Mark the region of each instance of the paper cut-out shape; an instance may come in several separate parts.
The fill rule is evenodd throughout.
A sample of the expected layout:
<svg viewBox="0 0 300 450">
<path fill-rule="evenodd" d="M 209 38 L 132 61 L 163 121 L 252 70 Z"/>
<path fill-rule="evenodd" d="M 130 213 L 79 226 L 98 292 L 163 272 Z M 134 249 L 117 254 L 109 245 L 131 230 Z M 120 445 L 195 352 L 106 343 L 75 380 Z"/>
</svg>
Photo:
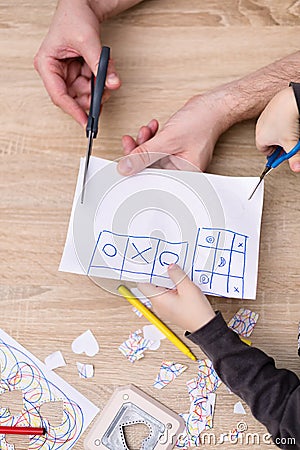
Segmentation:
<svg viewBox="0 0 300 450">
<path fill-rule="evenodd" d="M 158 389 L 162 389 L 176 378 L 182 374 L 188 367 L 181 364 L 170 361 L 163 361 L 162 366 L 161 364 L 160 370 L 156 378 L 153 386 Z"/>
<path fill-rule="evenodd" d="M 173 287 L 167 272 L 168 264 L 178 263 L 204 291 L 212 295 L 240 298 L 255 298 L 256 292 L 259 243 L 263 195 L 263 185 L 249 203 L 248 196 L 258 178 L 228 177 L 192 172 L 147 169 L 140 173 L 131 177 L 122 177 L 117 170 L 116 163 L 91 156 L 84 204 L 80 202 L 84 165 L 84 158 L 81 162 L 66 243 L 59 270 L 99 277 L 140 282 L 151 282 L 164 287 Z"/>
<path fill-rule="evenodd" d="M 97 341 L 93 334 L 90 330 L 87 330 L 87 331 L 83 333 L 74 340 L 72 344 L 72 351 L 77 354 L 81 354 L 84 353 L 88 356 L 92 357 L 96 355 L 99 351 L 99 346 Z"/>
<path fill-rule="evenodd" d="M 54 372 L 48 369 L 45 365 L 2 330 L 0 330 L 0 360 L 1 372 L 0 393 L 15 389 L 23 390 L 23 409 L 19 415 L 13 417 L 4 410 L 0 410 L 0 425 L 44 427 L 47 432 L 45 436 L 30 436 L 28 450 L 33 450 L 39 448 L 51 448 L 51 450 L 68 450 L 72 448 L 96 415 L 100 410 Z M 41 405 L 50 401 L 63 401 L 63 420 L 58 427 L 53 427 L 40 413 Z M 0 436 L 1 448 L 5 448 L 5 437 Z"/>
<path fill-rule="evenodd" d="M 216 394 L 211 393 L 204 397 L 194 398 L 191 402 L 190 409 L 189 413 L 181 414 L 179 415 L 184 418 L 186 425 L 185 430 L 179 438 L 176 443 L 176 448 L 186 449 L 189 447 L 197 446 L 201 446 L 201 434 L 205 429 L 212 428 L 213 424 L 213 417 L 215 405 Z"/>
<path fill-rule="evenodd" d="M 62 354 L 61 351 L 56 351 L 45 358 L 45 364 L 49 370 L 53 370 L 60 367 L 66 366 L 66 363 Z"/>
<path fill-rule="evenodd" d="M 222 382 L 215 370 L 211 361 L 208 358 L 206 359 L 199 360 L 199 370 L 198 374 L 199 382 L 200 384 L 204 382 L 205 384 L 207 393 L 210 393 L 215 392 Z"/>
<path fill-rule="evenodd" d="M 119 346 L 119 349 L 124 356 L 132 363 L 144 357 L 144 351 L 150 348 L 150 347 L 153 342 L 147 339 L 143 338 L 141 329 L 129 334 L 129 338 Z"/>
<path fill-rule="evenodd" d="M 246 412 L 241 402 L 239 400 L 234 406 L 234 413 L 236 414 L 240 414 L 245 415 L 246 413 Z"/>
<path fill-rule="evenodd" d="M 216 373 L 211 361 L 208 359 L 203 359 L 198 361 L 199 367 L 198 376 L 192 379 L 187 382 L 188 393 L 191 401 L 189 413 L 184 414 L 180 414 L 184 419 L 186 423 L 186 428 L 184 433 L 179 438 L 176 444 L 176 448 L 186 449 L 190 446 L 201 446 L 201 438 L 200 436 L 203 430 L 213 427 L 213 417 L 216 399 L 215 391 L 222 382 Z"/>
<path fill-rule="evenodd" d="M 248 337 L 251 335 L 260 315 L 252 311 L 244 308 L 240 308 L 239 310 L 228 323 L 228 327 L 230 328 L 238 334 L 244 337 Z"/>
<path fill-rule="evenodd" d="M 166 336 L 162 333 L 158 329 L 155 325 L 147 325 L 143 327 L 143 332 L 144 338 L 149 340 L 153 343 L 149 346 L 149 350 L 157 350 L 160 346 L 160 341 L 166 338 Z"/>
<path fill-rule="evenodd" d="M 83 364 L 79 362 L 76 362 L 77 367 L 78 371 L 79 377 L 82 378 L 86 379 L 91 378 L 94 376 L 94 366 L 91 364 Z"/>
</svg>

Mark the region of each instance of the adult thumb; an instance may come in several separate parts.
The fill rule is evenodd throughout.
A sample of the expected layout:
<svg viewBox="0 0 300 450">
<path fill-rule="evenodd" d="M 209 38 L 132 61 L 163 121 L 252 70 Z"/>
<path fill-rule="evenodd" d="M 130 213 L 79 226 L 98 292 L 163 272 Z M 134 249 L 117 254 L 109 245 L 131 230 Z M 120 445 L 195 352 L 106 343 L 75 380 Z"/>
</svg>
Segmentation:
<svg viewBox="0 0 300 450">
<path fill-rule="evenodd" d="M 118 170 L 120 174 L 125 176 L 132 175 L 139 172 L 163 158 L 171 154 L 175 153 L 176 149 L 173 153 L 173 149 L 168 141 L 168 137 L 163 132 L 159 132 L 156 136 L 142 144 L 131 151 L 130 154 L 124 157 L 119 161 L 118 166 Z"/>
<path fill-rule="evenodd" d="M 94 75 L 96 76 L 97 74 L 100 57 L 102 47 L 100 39 L 98 33 L 95 32 L 90 38 L 89 42 L 85 42 L 84 48 L 82 48 L 82 56 Z M 111 58 L 108 65 L 106 81 L 106 87 L 109 89 L 115 89 L 119 88 L 121 83 L 115 69 L 114 62 Z"/>
</svg>

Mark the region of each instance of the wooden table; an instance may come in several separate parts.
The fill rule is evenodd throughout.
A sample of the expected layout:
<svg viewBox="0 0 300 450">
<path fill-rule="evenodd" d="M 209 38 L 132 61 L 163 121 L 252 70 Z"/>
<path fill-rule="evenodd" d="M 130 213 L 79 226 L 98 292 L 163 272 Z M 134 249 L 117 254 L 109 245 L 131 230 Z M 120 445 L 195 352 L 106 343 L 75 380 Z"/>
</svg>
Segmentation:
<svg viewBox="0 0 300 450">
<path fill-rule="evenodd" d="M 134 383 L 177 412 L 186 412 L 189 404 L 185 383 L 197 373 L 194 366 L 163 391 L 154 390 L 152 384 L 163 358 L 172 359 L 184 363 L 189 362 L 165 339 L 159 351 L 153 352 L 135 364 L 128 363 L 117 349 L 130 333 L 147 323 L 134 315 L 126 302 L 99 288 L 86 277 L 57 272 L 65 240 L 80 156 L 84 154 L 86 141 L 83 130 L 70 118 L 52 105 L 32 64 L 33 57 L 48 28 L 55 5 L 55 1 L 20 0 L 16 2 L 2 0 L 0 10 L 1 67 L 0 76 L 1 132 L 0 136 L 1 178 L 0 216 L 1 249 L 1 327 L 42 360 L 53 351 L 62 350 L 68 365 L 56 372 L 101 408 L 118 385 Z M 120 138 L 125 133 L 136 133 L 139 126 L 156 117 L 163 122 L 192 95 L 241 76 L 298 49 L 299 7 L 288 2 L 275 2 L 271 0 L 215 1 L 152 0 L 145 2 L 106 24 L 103 31 L 103 42 L 111 46 L 123 83 L 119 92 L 115 93 L 104 110 L 101 139 L 96 141 L 93 154 L 112 159 L 121 156 Z M 297 356 L 297 324 L 299 317 L 300 209 L 300 190 L 299 175 L 292 174 L 286 165 L 266 180 L 265 201 L 262 230 L 257 301 L 252 302 L 213 298 L 212 302 L 229 319 L 240 306 L 250 307 L 261 315 L 253 336 L 254 343 L 276 359 L 278 367 L 285 367 L 299 372 L 299 360 Z M 254 144 L 254 122 L 247 122 L 234 127 L 219 140 L 209 172 L 228 175 L 256 176 L 261 171 L 264 161 L 257 153 Z M 96 372 L 92 380 L 79 380 L 74 363 L 78 358 L 71 351 L 71 341 L 89 327 L 100 342 L 101 351 L 93 360 Z M 229 394 L 223 385 L 218 392 L 214 422 L 216 434 L 230 431 L 241 418 L 232 412 L 237 398 Z M 265 433 L 265 429 L 251 415 L 247 406 L 247 415 L 242 417 L 251 432 Z M 133 449 L 139 448 L 136 431 L 129 439 Z M 27 448 L 26 440 L 17 440 L 16 449 Z M 271 448 L 265 444 L 254 444 L 253 449 Z M 181 63 L 178 54 L 185 52 L 185 63 Z M 74 448 L 82 449 L 83 437 Z M 90 362 L 89 358 L 82 356 L 81 362 Z M 245 445 L 234 445 L 241 450 Z M 192 347 L 200 357 L 200 351 Z"/>
</svg>

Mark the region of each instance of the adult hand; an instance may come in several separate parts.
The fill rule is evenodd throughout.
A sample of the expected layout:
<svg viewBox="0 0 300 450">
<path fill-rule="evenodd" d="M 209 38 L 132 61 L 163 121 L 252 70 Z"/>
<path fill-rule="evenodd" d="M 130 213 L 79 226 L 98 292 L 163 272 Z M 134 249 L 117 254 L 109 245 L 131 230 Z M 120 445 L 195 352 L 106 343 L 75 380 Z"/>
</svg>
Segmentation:
<svg viewBox="0 0 300 450">
<path fill-rule="evenodd" d="M 204 326 L 214 318 L 215 313 L 206 297 L 198 287 L 192 282 L 178 265 L 173 264 L 168 267 L 168 275 L 176 285 L 176 290 L 171 290 L 159 287 L 152 284 L 139 284 L 138 288 L 144 295 L 150 298 L 154 310 L 158 316 L 165 320 L 168 320 L 186 330 L 193 332 Z"/>
<path fill-rule="evenodd" d="M 158 122 L 154 119 L 145 127 L 141 127 L 136 141 L 130 135 L 125 135 L 122 140 L 125 157 L 121 159 L 118 165 L 119 172 L 123 175 L 131 175 L 138 172 L 160 160 L 160 167 L 168 169 L 183 169 L 187 167 L 185 159 L 197 168 L 204 171 L 207 167 L 211 159 L 215 145 L 220 135 L 231 126 L 232 122 L 229 105 L 226 100 L 226 93 L 219 89 L 202 95 L 198 95 L 192 98 L 166 122 L 162 129 L 158 132 Z"/>
<path fill-rule="evenodd" d="M 84 127 L 87 121 L 87 111 L 90 104 L 90 80 L 92 72 L 96 76 L 101 49 L 99 13 L 97 16 L 87 0 L 60 0 L 48 33 L 34 59 L 34 65 L 41 77 L 53 103 L 61 108 Z M 106 82 L 106 91 L 103 97 L 104 101 L 109 97 L 109 90 L 119 89 L 121 82 L 115 70 L 114 63 L 110 59 Z"/>
<path fill-rule="evenodd" d="M 259 118 L 256 127 L 256 145 L 259 150 L 268 156 L 275 150 L 276 146 L 281 146 L 287 153 L 296 145 L 299 140 L 300 135 L 299 126 L 299 113 L 294 93 L 292 87 L 289 87 L 276 94 L 274 98 L 269 102 Z M 288 160 L 292 171 L 296 172 L 300 172 L 300 154 L 299 152 Z"/>
</svg>

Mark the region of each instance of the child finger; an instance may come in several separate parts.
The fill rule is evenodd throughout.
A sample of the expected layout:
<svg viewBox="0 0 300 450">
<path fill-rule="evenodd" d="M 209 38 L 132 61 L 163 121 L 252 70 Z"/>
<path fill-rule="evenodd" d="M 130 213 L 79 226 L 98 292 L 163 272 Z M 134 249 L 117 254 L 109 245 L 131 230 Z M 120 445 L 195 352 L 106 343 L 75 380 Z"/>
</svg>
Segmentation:
<svg viewBox="0 0 300 450">
<path fill-rule="evenodd" d="M 169 276 L 174 283 L 175 283 L 177 290 L 179 294 L 186 293 L 186 289 L 189 289 L 193 284 L 184 271 L 176 264 L 170 264 L 168 268 L 168 272 Z"/>
</svg>

